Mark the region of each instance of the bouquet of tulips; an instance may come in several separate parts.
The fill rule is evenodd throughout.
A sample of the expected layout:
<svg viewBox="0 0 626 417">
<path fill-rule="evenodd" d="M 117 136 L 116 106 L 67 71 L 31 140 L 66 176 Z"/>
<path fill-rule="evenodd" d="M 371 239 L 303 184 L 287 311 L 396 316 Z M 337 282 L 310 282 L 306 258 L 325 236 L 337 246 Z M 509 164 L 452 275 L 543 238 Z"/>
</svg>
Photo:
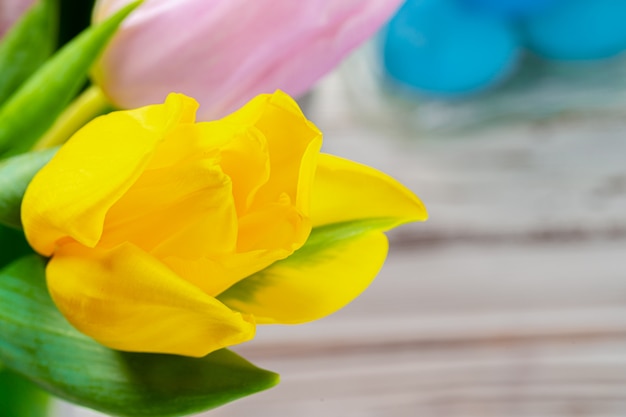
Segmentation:
<svg viewBox="0 0 626 417">
<path fill-rule="evenodd" d="M 427 218 L 420 199 L 398 182 L 373 168 L 321 152 L 322 134 L 293 101 L 379 27 L 399 7 L 399 1 L 382 0 L 314 1 L 270 0 L 96 0 L 90 25 L 60 46 L 56 35 L 70 21 L 72 2 L 0 0 L 4 10 L 0 48 L 0 354 L 0 408 L 11 417 L 46 415 L 49 395 L 116 416 L 181 416 L 205 410 L 276 385 L 278 375 L 258 368 L 226 348 L 253 339 L 257 324 L 300 324 L 332 314 L 358 296 L 376 276 L 387 255 L 385 231 L 404 223 Z"/>
</svg>

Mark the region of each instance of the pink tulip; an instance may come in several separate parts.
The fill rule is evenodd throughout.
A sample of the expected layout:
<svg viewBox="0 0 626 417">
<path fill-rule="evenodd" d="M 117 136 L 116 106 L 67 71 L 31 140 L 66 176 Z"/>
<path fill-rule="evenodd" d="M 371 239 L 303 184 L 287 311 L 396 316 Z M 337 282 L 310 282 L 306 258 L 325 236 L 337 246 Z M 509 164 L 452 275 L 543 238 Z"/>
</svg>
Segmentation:
<svg viewBox="0 0 626 417">
<path fill-rule="evenodd" d="M 2 0 L 0 3 L 0 37 L 4 36 L 5 33 L 34 2 L 34 0 Z"/>
<path fill-rule="evenodd" d="M 319 79 L 337 65 L 346 54 L 371 36 L 398 8 L 402 0 L 147 0 L 125 21 L 94 70 L 94 79 L 113 104 L 123 108 L 131 108 L 163 101 L 169 92 L 180 92 L 194 97 L 202 104 L 198 116 L 204 120 L 217 118 L 229 113 L 260 93 L 270 93 L 280 88 L 295 97 L 305 92 Z M 98 22 L 132 0 L 97 0 L 93 20 Z"/>
</svg>

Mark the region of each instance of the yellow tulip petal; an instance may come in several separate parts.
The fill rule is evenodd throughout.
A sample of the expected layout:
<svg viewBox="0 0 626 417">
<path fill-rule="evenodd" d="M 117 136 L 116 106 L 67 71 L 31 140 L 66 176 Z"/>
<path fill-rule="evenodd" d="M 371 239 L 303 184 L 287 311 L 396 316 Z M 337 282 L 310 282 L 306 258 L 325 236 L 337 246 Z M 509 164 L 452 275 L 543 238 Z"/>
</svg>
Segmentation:
<svg viewBox="0 0 626 417">
<path fill-rule="evenodd" d="M 230 180 L 213 161 L 200 159 L 169 169 L 150 170 L 144 173 L 124 196 L 112 206 L 106 217 L 104 231 L 99 247 L 114 247 L 125 241 L 130 242 L 158 257 L 171 255 L 192 258 L 203 256 L 208 253 L 221 253 L 233 251 L 237 243 L 237 221 Z"/>
<path fill-rule="evenodd" d="M 240 235 L 237 248 L 239 252 L 245 252 L 257 249 L 263 249 L 282 252 L 274 260 L 280 259 L 290 254 L 304 244 L 311 230 L 310 221 L 300 213 L 292 206 L 286 202 L 267 205 L 239 219 Z M 285 195 L 285 200 L 290 200 Z"/>
<path fill-rule="evenodd" d="M 220 147 L 220 165 L 226 175 L 231 178 L 233 186 L 233 193 L 238 215 L 244 215 L 251 205 L 258 190 L 270 179 L 270 162 L 266 139 L 260 131 L 253 127 L 242 128 L 236 125 L 232 125 L 221 122 L 199 124 L 205 128 L 205 137 L 210 138 L 213 143 L 216 137 L 226 136 L 230 139 Z"/>
<path fill-rule="evenodd" d="M 275 252 L 264 250 L 251 251 L 253 252 L 227 254 L 220 257 L 211 258 L 205 257 L 190 259 L 171 256 L 161 258 L 162 262 L 178 275 L 202 289 L 206 293 L 212 296 L 216 296 L 242 279 L 251 275 L 256 272 L 261 270 L 275 262 L 277 258 Z"/>
<path fill-rule="evenodd" d="M 164 104 L 149 106 L 130 111 L 117 112 L 95 119 L 79 130 L 57 154 L 35 177 L 27 189 L 22 206 L 22 220 L 27 238 L 32 246 L 43 255 L 51 255 L 58 240 L 68 236 L 90 247 L 95 246 L 101 236 L 105 216 L 108 210 L 132 185 L 150 160 L 157 145 L 177 124 L 193 122 L 197 104 L 193 99 L 174 94 L 169 96 Z"/>
<path fill-rule="evenodd" d="M 79 330 L 105 345 L 115 349 L 130 351 L 169 353 L 200 357 L 218 349 L 250 340 L 254 336 L 255 326 L 251 318 L 232 311 L 220 302 L 179 277 L 166 267 L 139 249 L 129 244 L 123 245 L 109 251 L 86 248 L 77 244 L 62 245 L 47 267 L 48 286 L 53 299 L 66 318 Z"/>
<path fill-rule="evenodd" d="M 307 250 L 306 246 L 287 259 L 275 263 L 264 270 L 247 278 L 223 293 L 218 298 L 234 310 L 254 315 L 258 324 L 297 324 L 322 318 L 342 308 L 364 291 L 378 273 L 384 262 L 388 247 L 386 236 L 378 231 L 374 231 L 336 240 L 332 242 L 324 239 L 312 250 Z"/>
<path fill-rule="evenodd" d="M 338 157 L 326 154 L 319 154 L 318 165 L 313 185 L 311 213 L 311 217 L 314 227 L 341 222 L 370 219 L 387 219 L 391 220 L 387 229 L 411 221 L 422 221 L 427 219 L 427 212 L 422 202 L 407 188 L 391 177 L 373 168 Z"/>
<path fill-rule="evenodd" d="M 284 92 L 278 91 L 271 95 L 261 95 L 256 97 L 239 110 L 221 120 L 235 124 L 253 126 L 261 132 L 267 139 L 271 168 L 270 177 L 265 186 L 260 189 L 256 196 L 255 203 L 258 206 L 277 201 L 284 192 L 289 196 L 299 211 L 308 214 L 309 208 L 308 194 L 312 183 L 315 170 L 317 156 L 322 142 L 322 135 L 315 125 L 306 119 L 295 101 Z"/>
</svg>

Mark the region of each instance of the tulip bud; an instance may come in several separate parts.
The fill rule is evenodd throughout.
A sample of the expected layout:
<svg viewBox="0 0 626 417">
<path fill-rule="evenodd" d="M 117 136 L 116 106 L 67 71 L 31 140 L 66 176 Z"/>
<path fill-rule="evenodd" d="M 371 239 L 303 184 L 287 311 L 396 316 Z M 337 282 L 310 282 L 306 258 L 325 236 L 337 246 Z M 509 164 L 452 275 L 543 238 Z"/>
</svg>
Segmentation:
<svg viewBox="0 0 626 417">
<path fill-rule="evenodd" d="M 387 240 L 383 232 L 406 222 L 425 220 L 427 214 L 420 200 L 401 184 L 377 170 L 321 152 L 322 133 L 306 118 L 293 100 L 281 91 L 271 95 L 260 95 L 238 111 L 218 121 L 195 123 L 196 101 L 181 94 L 170 94 L 164 103 L 127 111 L 114 112 L 91 121 L 75 134 L 29 184 L 22 205 L 22 222 L 29 244 L 42 255 L 52 257 L 46 269 L 48 289 L 58 308 L 76 328 L 113 349 L 198 356 L 252 339 L 256 324 L 295 324 L 315 320 L 337 311 L 358 296 L 378 274 L 387 254 Z"/>
<path fill-rule="evenodd" d="M 337 65 L 344 56 L 374 33 L 399 7 L 401 0 L 297 0 L 223 0 L 146 0 L 123 24 L 94 70 L 93 77 L 113 104 L 123 108 L 131 108 L 163 101 L 169 92 L 180 92 L 196 97 L 201 105 L 198 115 L 201 120 L 219 118 L 239 107 L 256 95 L 280 89 L 295 97 L 305 92 L 319 79 Z M 93 18 L 97 23 L 131 0 L 97 0 Z"/>
</svg>

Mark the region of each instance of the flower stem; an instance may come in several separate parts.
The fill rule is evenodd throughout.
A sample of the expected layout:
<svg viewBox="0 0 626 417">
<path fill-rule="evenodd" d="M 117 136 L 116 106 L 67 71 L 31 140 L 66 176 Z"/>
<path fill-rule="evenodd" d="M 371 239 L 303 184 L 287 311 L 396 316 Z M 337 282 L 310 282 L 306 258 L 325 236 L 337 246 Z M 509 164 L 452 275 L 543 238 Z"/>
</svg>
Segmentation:
<svg viewBox="0 0 626 417">
<path fill-rule="evenodd" d="M 85 124 L 94 118 L 111 110 L 112 106 L 108 101 L 99 87 L 92 85 L 84 91 L 68 106 L 51 127 L 33 146 L 32 150 L 41 150 L 50 148 L 64 143 L 79 129 Z"/>
</svg>

